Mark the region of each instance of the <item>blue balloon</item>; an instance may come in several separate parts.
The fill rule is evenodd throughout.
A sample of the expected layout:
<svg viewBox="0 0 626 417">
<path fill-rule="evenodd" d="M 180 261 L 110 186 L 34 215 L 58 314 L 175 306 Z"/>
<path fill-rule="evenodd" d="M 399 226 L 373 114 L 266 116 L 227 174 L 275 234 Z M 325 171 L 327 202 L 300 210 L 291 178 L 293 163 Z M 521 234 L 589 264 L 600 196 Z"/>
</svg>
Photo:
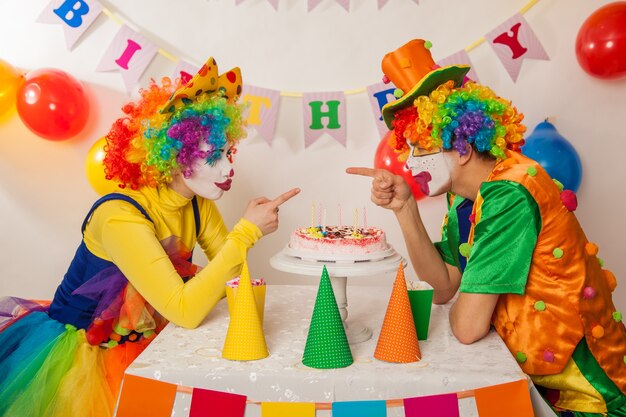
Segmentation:
<svg viewBox="0 0 626 417">
<path fill-rule="evenodd" d="M 537 161 L 548 173 L 553 178 L 561 182 L 564 186 L 564 188 L 576 192 L 580 185 L 582 177 L 582 168 L 580 159 L 575 149 L 557 130 L 554 125 L 546 121 L 538 124 L 530 135 L 525 139 L 526 143 L 522 146 L 521 150 L 524 155 Z"/>
</svg>

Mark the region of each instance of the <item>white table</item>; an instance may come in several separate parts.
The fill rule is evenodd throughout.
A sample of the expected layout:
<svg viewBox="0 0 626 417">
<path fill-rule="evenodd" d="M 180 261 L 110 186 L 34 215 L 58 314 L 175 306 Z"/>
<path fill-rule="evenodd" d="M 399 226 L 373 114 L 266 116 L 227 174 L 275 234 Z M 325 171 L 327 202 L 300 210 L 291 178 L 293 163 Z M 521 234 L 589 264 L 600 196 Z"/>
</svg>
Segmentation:
<svg viewBox="0 0 626 417">
<path fill-rule="evenodd" d="M 267 287 L 264 329 L 270 356 L 262 360 L 246 362 L 229 361 L 221 358 L 221 351 L 229 320 L 226 299 L 221 301 L 198 329 L 190 330 L 169 324 L 127 370 L 128 374 L 169 382 L 175 384 L 247 395 L 248 400 L 261 401 L 325 402 L 358 400 L 393 399 L 452 392 L 457 392 L 519 380 L 526 378 L 498 335 L 492 331 L 486 338 L 472 345 L 462 345 L 451 335 L 448 319 L 449 305 L 433 307 L 428 341 L 420 341 L 422 361 L 409 364 L 393 364 L 376 360 L 373 355 L 392 287 L 350 287 L 351 312 L 375 331 L 371 340 L 351 346 L 355 363 L 345 369 L 317 370 L 302 365 L 301 360 L 306 340 L 302 328 L 309 325 L 318 285 L 294 286 L 275 286 Z M 172 416 L 188 416 L 190 396 L 178 392 Z M 461 416 L 477 416 L 474 397 L 460 399 Z M 246 409 L 246 417 L 260 416 L 260 406 L 250 403 Z M 388 416 L 404 416 L 402 407 L 389 407 Z M 317 417 L 330 416 L 330 411 L 317 411 Z"/>
</svg>

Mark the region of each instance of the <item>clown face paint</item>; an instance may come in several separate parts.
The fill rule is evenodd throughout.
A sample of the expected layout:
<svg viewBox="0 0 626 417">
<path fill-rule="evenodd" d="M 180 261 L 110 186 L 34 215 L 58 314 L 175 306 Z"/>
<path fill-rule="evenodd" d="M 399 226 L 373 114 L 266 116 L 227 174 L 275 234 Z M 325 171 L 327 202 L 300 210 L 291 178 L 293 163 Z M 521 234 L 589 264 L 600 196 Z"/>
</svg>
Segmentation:
<svg viewBox="0 0 626 417">
<path fill-rule="evenodd" d="M 430 196 L 436 196 L 448 191 L 451 184 L 451 176 L 449 164 L 446 154 L 439 149 L 431 151 L 427 151 L 409 144 L 410 150 L 410 154 L 406 163 L 407 168 L 411 170 L 414 179 L 417 183 L 424 194 Z"/>
<path fill-rule="evenodd" d="M 206 159 L 199 159 L 194 162 L 193 173 L 190 178 L 183 178 L 184 184 L 197 195 L 210 200 L 217 200 L 227 191 L 231 188 L 232 178 L 234 174 L 232 167 L 234 148 L 228 146 L 214 152 L 221 152 L 221 157 L 211 164 L 208 163 Z M 208 149 L 208 145 L 203 143 L 202 150 Z"/>
</svg>

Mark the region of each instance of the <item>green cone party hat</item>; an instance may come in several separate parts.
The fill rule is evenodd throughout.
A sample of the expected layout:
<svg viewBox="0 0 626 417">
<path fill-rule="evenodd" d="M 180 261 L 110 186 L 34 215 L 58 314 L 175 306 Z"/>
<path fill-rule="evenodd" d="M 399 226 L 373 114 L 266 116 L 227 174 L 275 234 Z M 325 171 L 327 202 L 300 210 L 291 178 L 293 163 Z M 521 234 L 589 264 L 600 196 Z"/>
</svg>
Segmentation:
<svg viewBox="0 0 626 417">
<path fill-rule="evenodd" d="M 312 368 L 323 369 L 343 368 L 353 363 L 353 359 L 337 304 L 326 267 L 324 266 L 314 308 L 302 361 L 304 365 Z"/>
</svg>

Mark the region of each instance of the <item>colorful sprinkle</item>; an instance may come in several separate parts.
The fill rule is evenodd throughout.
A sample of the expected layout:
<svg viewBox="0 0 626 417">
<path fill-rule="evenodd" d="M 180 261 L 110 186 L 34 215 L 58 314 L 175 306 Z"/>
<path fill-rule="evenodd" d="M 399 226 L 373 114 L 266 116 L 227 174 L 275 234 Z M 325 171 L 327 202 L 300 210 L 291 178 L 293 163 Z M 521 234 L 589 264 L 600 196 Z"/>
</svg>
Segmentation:
<svg viewBox="0 0 626 417">
<path fill-rule="evenodd" d="M 613 320 L 616 322 L 621 322 L 622 320 L 622 313 L 620 311 L 616 311 L 612 313 Z"/>
<path fill-rule="evenodd" d="M 562 249 L 557 247 L 553 251 L 553 256 L 557 259 L 563 258 L 562 257 L 564 253 Z"/>
<path fill-rule="evenodd" d="M 522 352 L 517 352 L 516 355 L 516 359 L 519 363 L 523 363 L 526 362 L 527 358 L 526 354 L 525 354 Z"/>
<path fill-rule="evenodd" d="M 461 255 L 467 258 L 470 254 L 471 246 L 469 243 L 464 243 L 459 246 L 459 251 Z"/>
<path fill-rule="evenodd" d="M 543 360 L 550 363 L 554 362 L 554 353 L 551 351 L 547 349 L 543 351 Z"/>
<path fill-rule="evenodd" d="M 583 298 L 589 300 L 594 298 L 596 294 L 596 290 L 592 287 L 588 286 L 583 289 Z"/>
<path fill-rule="evenodd" d="M 598 339 L 603 337 L 605 333 L 605 332 L 604 328 L 600 325 L 597 325 L 592 328 L 592 336 Z"/>
<path fill-rule="evenodd" d="M 536 301 L 534 305 L 535 310 L 539 311 L 543 311 L 546 309 L 546 305 L 544 301 Z"/>
<path fill-rule="evenodd" d="M 537 172 L 537 169 L 534 167 L 532 166 L 527 169 L 527 174 L 532 177 L 536 176 Z"/>
</svg>

